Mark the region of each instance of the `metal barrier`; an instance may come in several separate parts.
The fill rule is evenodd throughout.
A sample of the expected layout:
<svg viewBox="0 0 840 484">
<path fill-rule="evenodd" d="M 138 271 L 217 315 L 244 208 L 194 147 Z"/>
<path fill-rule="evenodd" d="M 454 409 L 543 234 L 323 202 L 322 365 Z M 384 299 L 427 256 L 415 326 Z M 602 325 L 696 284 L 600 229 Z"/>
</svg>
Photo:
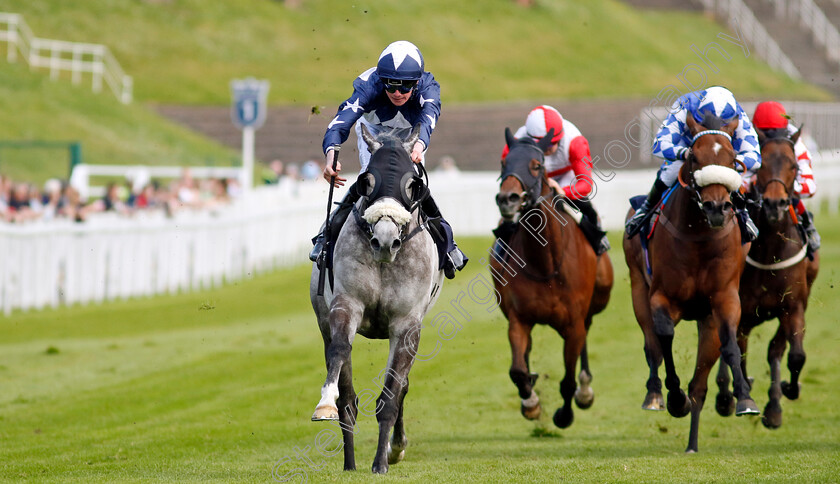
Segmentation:
<svg viewBox="0 0 840 484">
<path fill-rule="evenodd" d="M 120 101 L 125 104 L 132 103 L 133 79 L 125 73 L 106 45 L 46 39 L 35 37 L 21 15 L 12 13 L 0 12 L 0 41 L 7 41 L 7 61 L 15 62 L 19 53 L 30 66 L 49 69 L 51 78 L 57 80 L 61 71 L 70 71 L 73 84 L 79 84 L 84 73 L 91 74 L 93 92 L 100 92 L 104 81 Z"/>
</svg>

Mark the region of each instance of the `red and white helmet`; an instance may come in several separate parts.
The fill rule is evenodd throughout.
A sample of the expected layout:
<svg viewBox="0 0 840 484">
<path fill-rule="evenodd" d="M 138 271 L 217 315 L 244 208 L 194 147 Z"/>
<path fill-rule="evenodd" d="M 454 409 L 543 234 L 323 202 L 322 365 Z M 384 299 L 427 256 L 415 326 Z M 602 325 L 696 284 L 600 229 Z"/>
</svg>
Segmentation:
<svg viewBox="0 0 840 484">
<path fill-rule="evenodd" d="M 535 107 L 527 117 L 525 126 L 527 134 L 533 138 L 539 139 L 544 137 L 550 129 L 554 128 L 554 135 L 552 139 L 552 143 L 558 143 L 563 136 L 563 119 L 559 112 L 553 107 L 546 105 Z"/>
</svg>

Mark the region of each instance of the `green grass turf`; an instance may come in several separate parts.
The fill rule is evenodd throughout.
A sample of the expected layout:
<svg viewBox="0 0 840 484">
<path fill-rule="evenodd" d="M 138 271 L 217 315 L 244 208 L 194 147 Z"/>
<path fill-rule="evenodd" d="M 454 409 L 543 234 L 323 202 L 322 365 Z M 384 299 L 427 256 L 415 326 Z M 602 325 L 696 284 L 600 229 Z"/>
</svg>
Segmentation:
<svg viewBox="0 0 840 484">
<path fill-rule="evenodd" d="M 313 482 L 369 482 L 376 439 L 375 418 L 360 416 L 356 435 L 357 473 L 343 473 L 341 455 L 324 458 L 314 449 L 318 433 L 333 426 L 309 421 L 325 377 L 322 344 L 307 298 L 308 267 L 298 267 L 205 292 L 11 315 L 0 321 L 0 480 L 43 482 L 271 482 L 274 463 L 281 477 L 299 468 Z M 837 406 L 840 357 L 835 319 L 840 309 L 837 284 L 840 267 L 840 218 L 817 218 L 823 236 L 822 265 L 807 314 L 806 361 L 800 400 L 783 402 L 785 424 L 776 431 L 766 430 L 757 417 L 721 418 L 713 410 L 714 380 L 701 419 L 700 454 L 685 455 L 690 420 L 640 410 L 647 375 L 642 337 L 631 311 L 628 278 L 617 234 L 612 234 L 616 282 L 610 307 L 594 321 L 589 340 L 595 403 L 588 411 L 575 410 L 575 423 L 567 430 L 556 429 L 549 418 L 561 401 L 557 387 L 562 374 L 562 339 L 547 328 L 536 328 L 531 367 L 542 375 L 537 385 L 545 409 L 538 423 L 520 417 L 518 396 L 507 374 L 510 362 L 504 317 L 466 298 L 462 303 L 470 317 L 456 316 L 464 328 L 447 341 L 430 328 L 423 331 L 421 355 L 440 348 L 435 358 L 414 363 L 405 413 L 409 444 L 405 461 L 392 467 L 384 482 L 675 482 L 822 482 L 836 480 L 836 463 L 840 457 L 840 411 Z M 374 380 L 386 363 L 387 344 L 358 337 L 353 349 L 355 390 L 376 389 Z M 426 321 L 443 310 L 456 314 L 450 303 L 474 278 L 487 273 L 478 260 L 490 242 L 489 237 L 460 241 L 474 260 L 445 290 Z M 756 379 L 753 396 L 763 408 L 769 381 L 765 350 L 776 324 L 768 322 L 753 333 L 748 369 Z M 685 321 L 677 327 L 675 357 L 685 389 L 695 358 L 696 325 Z M 308 446 L 315 469 L 294 457 Z"/>
</svg>

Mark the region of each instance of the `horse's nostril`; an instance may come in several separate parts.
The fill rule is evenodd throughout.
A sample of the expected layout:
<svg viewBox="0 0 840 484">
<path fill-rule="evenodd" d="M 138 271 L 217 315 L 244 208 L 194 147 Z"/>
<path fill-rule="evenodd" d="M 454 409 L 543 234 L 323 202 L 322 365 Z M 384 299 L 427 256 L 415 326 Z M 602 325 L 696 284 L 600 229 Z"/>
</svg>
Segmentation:
<svg viewBox="0 0 840 484">
<path fill-rule="evenodd" d="M 726 202 L 725 202 L 723 206 L 725 211 L 732 210 L 734 207 L 732 203 L 728 201 Z"/>
<path fill-rule="evenodd" d="M 379 250 L 381 247 L 381 245 L 377 238 L 372 238 L 370 241 L 370 245 L 373 250 Z"/>
<path fill-rule="evenodd" d="M 394 239 L 394 240 L 391 246 L 391 250 L 394 251 L 399 250 L 401 246 L 401 241 L 398 239 Z"/>
<path fill-rule="evenodd" d="M 518 203 L 521 201 L 521 197 L 519 194 L 513 193 L 508 196 L 508 201 L 513 204 Z"/>
</svg>

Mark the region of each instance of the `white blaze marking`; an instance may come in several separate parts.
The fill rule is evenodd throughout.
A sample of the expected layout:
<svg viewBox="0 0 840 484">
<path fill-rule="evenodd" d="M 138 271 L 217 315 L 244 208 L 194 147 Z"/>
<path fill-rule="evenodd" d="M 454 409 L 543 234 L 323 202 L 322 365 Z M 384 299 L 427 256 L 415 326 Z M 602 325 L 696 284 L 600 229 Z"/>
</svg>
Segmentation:
<svg viewBox="0 0 840 484">
<path fill-rule="evenodd" d="M 722 147 L 722 145 L 716 142 L 715 143 L 713 147 L 714 154 L 717 155 L 719 151 Z"/>
</svg>

